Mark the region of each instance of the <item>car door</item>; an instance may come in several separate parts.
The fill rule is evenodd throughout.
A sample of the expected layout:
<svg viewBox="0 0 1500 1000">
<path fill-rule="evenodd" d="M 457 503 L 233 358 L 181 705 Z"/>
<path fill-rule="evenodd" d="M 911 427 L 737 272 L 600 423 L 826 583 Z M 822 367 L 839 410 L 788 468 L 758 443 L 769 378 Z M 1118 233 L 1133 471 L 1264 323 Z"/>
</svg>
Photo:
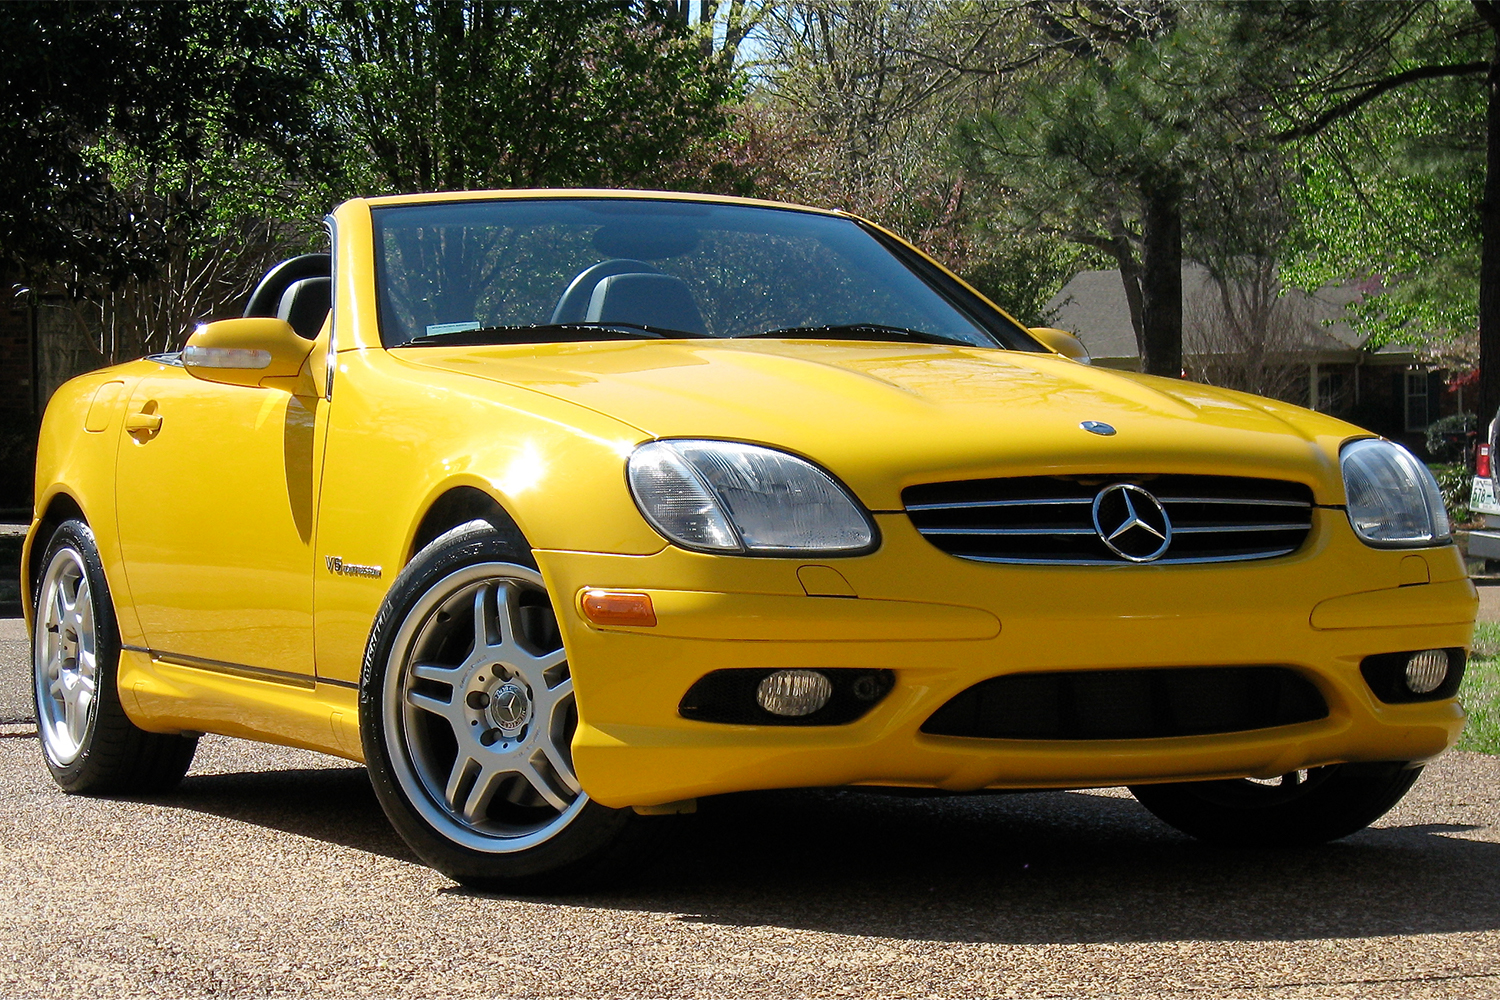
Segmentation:
<svg viewBox="0 0 1500 1000">
<path fill-rule="evenodd" d="M 194 667 L 311 686 L 314 678 L 312 616 L 314 514 L 326 401 L 280 388 L 223 384 L 198 379 L 180 367 L 167 367 L 141 380 L 131 393 L 117 465 L 117 523 L 128 587 L 147 642 L 158 659 Z"/>
</svg>

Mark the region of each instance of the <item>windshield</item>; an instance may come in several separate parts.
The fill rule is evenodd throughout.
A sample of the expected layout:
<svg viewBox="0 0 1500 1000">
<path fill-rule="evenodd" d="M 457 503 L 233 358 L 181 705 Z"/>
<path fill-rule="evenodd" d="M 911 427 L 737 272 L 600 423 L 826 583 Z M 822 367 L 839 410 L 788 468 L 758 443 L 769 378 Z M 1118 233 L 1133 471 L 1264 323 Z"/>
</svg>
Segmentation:
<svg viewBox="0 0 1500 1000">
<path fill-rule="evenodd" d="M 1040 349 L 1019 327 L 910 252 L 849 219 L 792 210 L 665 200 L 580 198 L 482 201 L 382 208 L 373 210 L 382 343 L 387 347 L 461 340 L 502 343 L 630 337 L 735 337 L 763 336 L 952 342 L 977 346 Z"/>
</svg>

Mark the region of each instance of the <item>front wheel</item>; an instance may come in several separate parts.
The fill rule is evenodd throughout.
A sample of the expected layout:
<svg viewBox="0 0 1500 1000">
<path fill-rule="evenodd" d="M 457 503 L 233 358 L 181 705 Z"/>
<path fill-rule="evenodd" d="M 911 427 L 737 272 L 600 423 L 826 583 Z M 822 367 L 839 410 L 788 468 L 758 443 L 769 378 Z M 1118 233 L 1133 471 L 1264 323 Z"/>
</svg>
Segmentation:
<svg viewBox="0 0 1500 1000">
<path fill-rule="evenodd" d="M 1293 772 L 1270 781 L 1243 779 L 1133 786 L 1129 790 L 1152 813 L 1176 829 L 1207 842 L 1244 847 L 1285 847 L 1314 845 L 1348 836 L 1368 826 L 1394 806 L 1413 785 L 1423 768 L 1396 763 L 1346 763 Z"/>
<path fill-rule="evenodd" d="M 375 620 L 361 682 L 361 735 L 375 790 L 392 824 L 429 865 L 466 885 L 494 889 L 560 888 L 588 876 L 606 859 L 634 818 L 629 810 L 611 810 L 590 800 L 574 773 L 570 747 L 578 716 L 570 671 L 547 591 L 523 541 L 479 520 L 449 531 L 424 548 L 396 580 Z"/>
</svg>

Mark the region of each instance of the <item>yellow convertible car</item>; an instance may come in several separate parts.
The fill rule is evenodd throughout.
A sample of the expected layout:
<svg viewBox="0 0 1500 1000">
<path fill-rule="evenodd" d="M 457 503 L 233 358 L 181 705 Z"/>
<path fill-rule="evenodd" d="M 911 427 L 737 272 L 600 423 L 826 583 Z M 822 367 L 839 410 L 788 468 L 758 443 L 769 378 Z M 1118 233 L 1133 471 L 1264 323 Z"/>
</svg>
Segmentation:
<svg viewBox="0 0 1500 1000">
<path fill-rule="evenodd" d="M 632 192 L 540 191 L 375 198 L 346 202 L 329 217 L 331 252 L 284 261 L 253 290 L 244 316 L 198 326 L 182 351 L 87 374 L 58 390 L 45 414 L 26 557 L 40 741 L 55 780 L 69 792 L 150 792 L 180 780 L 203 732 L 298 746 L 365 762 L 389 819 L 420 856 L 453 878 L 481 886 L 555 885 L 593 873 L 665 814 L 691 812 L 698 798 L 743 790 L 856 785 L 959 791 L 1127 786 L 1156 816 L 1198 838 L 1245 844 L 1308 843 L 1346 836 L 1380 817 L 1457 737 L 1465 717 L 1456 699 L 1477 604 L 1431 475 L 1403 448 L 1316 412 L 1235 392 L 1095 368 L 1068 334 L 1024 328 L 932 260 L 888 232 L 847 214 L 735 199 Z"/>
</svg>

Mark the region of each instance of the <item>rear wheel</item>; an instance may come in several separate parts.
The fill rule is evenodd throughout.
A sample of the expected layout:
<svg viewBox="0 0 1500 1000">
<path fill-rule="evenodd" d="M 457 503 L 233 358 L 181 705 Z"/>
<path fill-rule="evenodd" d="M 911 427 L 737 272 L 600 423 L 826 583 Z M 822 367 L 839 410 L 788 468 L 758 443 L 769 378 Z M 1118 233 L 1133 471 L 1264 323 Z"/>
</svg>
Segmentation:
<svg viewBox="0 0 1500 1000">
<path fill-rule="evenodd" d="M 635 817 L 627 810 L 608 809 L 590 800 L 574 773 L 570 747 L 578 719 L 571 676 L 549 597 L 525 542 L 478 520 L 445 533 L 426 547 L 398 577 L 376 620 L 366 658 L 361 693 L 361 732 L 375 790 L 395 828 L 427 863 L 460 882 L 486 888 L 560 888 L 594 874 L 609 858 Z"/>
<path fill-rule="evenodd" d="M 138 729 L 126 716 L 118 692 L 118 664 L 121 650 L 114 609 L 92 533 L 84 522 L 69 519 L 55 529 L 44 555 L 33 607 L 33 690 L 40 741 L 52 778 L 66 791 L 80 793 L 147 793 L 174 787 L 186 772 L 196 748 L 197 738 L 157 734 Z"/>
<path fill-rule="evenodd" d="M 1269 781 L 1247 779 L 1132 786 L 1129 790 L 1147 809 L 1168 824 L 1198 839 L 1226 845 L 1254 847 L 1307 846 L 1345 837 L 1367 827 L 1396 804 L 1418 778 L 1422 769 L 1395 762 L 1339 764 L 1290 773 Z"/>
</svg>

